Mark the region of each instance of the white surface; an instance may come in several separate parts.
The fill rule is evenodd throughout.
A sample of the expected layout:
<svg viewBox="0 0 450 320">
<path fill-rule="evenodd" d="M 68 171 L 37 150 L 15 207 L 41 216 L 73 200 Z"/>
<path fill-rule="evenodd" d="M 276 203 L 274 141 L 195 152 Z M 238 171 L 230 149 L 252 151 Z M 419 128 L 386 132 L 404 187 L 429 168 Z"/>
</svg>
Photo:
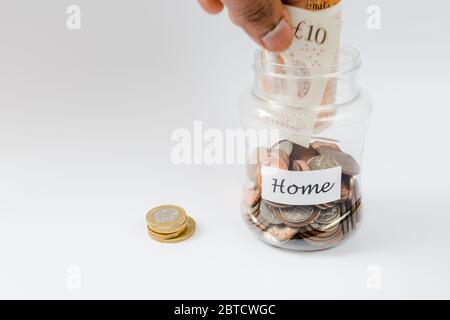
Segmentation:
<svg viewBox="0 0 450 320">
<path fill-rule="evenodd" d="M 244 34 L 230 24 L 226 16 L 212 17 L 203 14 L 194 1 L 60 1 L 34 1 L 2 0 L 0 7 L 0 298 L 192 298 L 293 298 L 450 298 L 449 168 L 449 74 L 448 11 L 409 1 L 376 1 L 383 9 L 383 29 L 369 32 L 365 25 L 367 1 L 346 1 L 345 6 L 345 41 L 361 49 L 364 64 L 360 80 L 372 93 L 375 104 L 365 155 L 364 176 L 365 224 L 355 238 L 336 249 L 309 254 L 281 251 L 262 244 L 248 232 L 239 215 L 240 188 L 242 168 L 238 166 L 176 166 L 170 163 L 170 133 L 177 128 L 192 128 L 193 120 L 202 120 L 207 128 L 233 128 L 239 126 L 236 103 L 240 92 L 252 82 L 251 64 L 254 47 Z M 197 220 L 199 228 L 195 238 L 177 245 L 162 245 L 150 240 L 145 231 L 145 213 L 149 208 L 164 203 L 175 203 L 183 206 Z M 82 30 L 69 32 L 65 27 L 65 8 L 72 3 L 80 4 L 82 11 Z M 368 269 L 373 264 L 381 270 L 381 290 L 367 288 Z M 81 270 L 81 288 L 70 291 L 71 265 Z M 401 10 L 410 5 L 407 15 Z"/>
</svg>

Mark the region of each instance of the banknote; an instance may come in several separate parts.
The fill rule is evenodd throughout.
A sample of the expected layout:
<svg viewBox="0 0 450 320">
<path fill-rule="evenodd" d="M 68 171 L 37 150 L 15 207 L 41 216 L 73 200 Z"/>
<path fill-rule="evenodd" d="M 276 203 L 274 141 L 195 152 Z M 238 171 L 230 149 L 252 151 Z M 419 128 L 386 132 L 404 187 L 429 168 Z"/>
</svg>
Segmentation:
<svg viewBox="0 0 450 320">
<path fill-rule="evenodd" d="M 333 68 L 338 64 L 339 58 L 341 27 L 341 5 L 340 0 L 299 0 L 288 2 L 294 5 L 286 5 L 291 18 L 294 39 L 290 48 L 284 52 L 278 53 L 263 52 L 263 58 L 270 65 L 279 66 L 275 73 L 280 73 L 281 77 L 272 77 L 273 73 L 262 79 L 262 89 L 268 99 L 290 106 L 295 109 L 302 108 L 303 110 L 280 109 L 276 110 L 269 121 L 280 125 L 281 134 L 304 146 L 308 146 L 312 135 L 323 130 L 331 123 L 330 119 L 334 116 L 336 109 L 332 106 L 336 91 L 336 80 L 328 79 L 323 76 L 334 72 Z M 323 106 L 320 108 L 311 108 L 317 106 Z"/>
</svg>

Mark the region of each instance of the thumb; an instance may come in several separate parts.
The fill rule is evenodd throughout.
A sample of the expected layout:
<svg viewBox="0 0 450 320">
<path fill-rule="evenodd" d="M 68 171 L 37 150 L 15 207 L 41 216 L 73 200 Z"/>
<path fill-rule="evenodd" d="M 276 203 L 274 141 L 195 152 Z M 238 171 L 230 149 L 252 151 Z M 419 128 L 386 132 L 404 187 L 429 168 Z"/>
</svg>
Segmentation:
<svg viewBox="0 0 450 320">
<path fill-rule="evenodd" d="M 289 48 L 293 38 L 293 32 L 290 23 L 290 19 L 286 9 L 280 0 L 221 0 L 228 9 L 231 20 L 237 25 L 241 27 L 247 32 L 249 36 L 261 46 L 270 51 L 276 52 L 280 52 Z"/>
</svg>

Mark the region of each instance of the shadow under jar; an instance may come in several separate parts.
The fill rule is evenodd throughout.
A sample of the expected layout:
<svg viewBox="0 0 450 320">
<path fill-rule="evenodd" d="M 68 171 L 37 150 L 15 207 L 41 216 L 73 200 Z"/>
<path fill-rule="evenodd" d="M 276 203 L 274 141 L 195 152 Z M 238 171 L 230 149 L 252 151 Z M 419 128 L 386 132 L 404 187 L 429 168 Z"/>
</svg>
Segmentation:
<svg viewBox="0 0 450 320">
<path fill-rule="evenodd" d="M 371 109 L 371 101 L 366 91 L 360 89 L 357 80 L 357 73 L 361 64 L 359 53 L 351 47 L 344 47 L 340 49 L 339 64 L 331 66 L 306 66 L 301 64 L 289 65 L 267 59 L 262 51 L 257 52 L 254 65 L 255 79 L 253 87 L 244 92 L 240 101 L 241 122 L 246 130 L 254 130 L 260 138 L 248 145 L 250 155 L 246 170 L 242 206 L 242 213 L 245 221 L 253 232 L 266 243 L 283 248 L 304 251 L 322 250 L 336 246 L 355 232 L 360 226 L 362 220 L 361 179 L 361 163 L 367 124 Z"/>
</svg>

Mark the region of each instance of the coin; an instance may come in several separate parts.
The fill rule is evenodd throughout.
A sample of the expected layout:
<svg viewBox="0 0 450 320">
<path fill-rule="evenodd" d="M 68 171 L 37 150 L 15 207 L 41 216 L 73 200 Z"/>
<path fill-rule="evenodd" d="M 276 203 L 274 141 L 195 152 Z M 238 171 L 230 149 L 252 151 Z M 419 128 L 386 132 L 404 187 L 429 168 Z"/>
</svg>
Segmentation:
<svg viewBox="0 0 450 320">
<path fill-rule="evenodd" d="M 342 167 L 342 173 L 352 176 L 358 175 L 360 172 L 360 167 L 356 160 L 350 155 L 346 153 L 327 146 L 322 146 L 318 150 L 321 155 L 327 155 L 333 158 L 338 164 L 338 165 Z"/>
<path fill-rule="evenodd" d="M 243 206 L 242 210 L 244 217 L 249 223 L 254 224 L 257 222 L 255 220 L 258 215 L 259 215 L 260 211 L 260 204 L 258 203 L 252 208 L 250 208 L 246 206 Z"/>
<path fill-rule="evenodd" d="M 357 221 L 358 209 L 360 208 L 356 208 L 352 213 L 352 214 L 350 218 L 353 230 L 356 230 L 357 228 Z"/>
<path fill-rule="evenodd" d="M 269 228 L 262 234 L 264 239 L 269 241 L 270 242 L 279 244 L 280 243 L 284 243 L 288 241 L 294 237 L 294 236 L 298 231 L 298 229 L 285 226 L 273 226 Z"/>
<path fill-rule="evenodd" d="M 315 205 L 318 209 L 322 210 L 326 210 L 334 207 L 335 205 L 336 207 L 336 202 L 330 202 L 332 203 L 328 203 Z"/>
<path fill-rule="evenodd" d="M 178 236 L 174 238 L 168 239 L 164 239 L 160 237 L 156 236 L 153 235 L 155 234 L 149 233 L 149 234 L 154 240 L 165 243 L 178 243 L 186 240 L 192 236 L 195 232 L 196 228 L 196 224 L 194 220 L 190 217 L 188 217 L 186 230 Z"/>
<path fill-rule="evenodd" d="M 320 210 L 318 216 L 311 225 L 311 227 L 319 231 L 326 231 L 332 228 L 336 225 L 336 222 L 339 222 L 341 211 L 340 205 L 335 205 L 335 206 L 326 210 Z"/>
<path fill-rule="evenodd" d="M 157 233 L 153 231 L 148 227 L 147 226 L 147 230 L 149 234 L 152 238 L 158 238 L 166 240 L 175 238 L 181 235 L 186 230 L 187 226 L 187 221 L 186 223 L 182 229 L 181 229 L 177 232 L 170 234 L 163 234 Z"/>
<path fill-rule="evenodd" d="M 353 192 L 353 194 L 351 198 L 351 214 L 349 218 L 349 223 L 351 224 L 352 230 L 356 230 L 356 219 L 357 205 L 356 196 L 356 192 Z"/>
<path fill-rule="evenodd" d="M 328 155 L 324 154 L 311 158 L 307 163 L 311 169 L 312 170 L 322 170 L 337 167 L 338 165 L 337 161 L 332 157 Z"/>
<path fill-rule="evenodd" d="M 353 193 L 352 197 L 353 197 L 355 202 L 359 200 L 360 202 L 361 198 L 361 194 L 358 180 L 355 178 L 353 179 L 352 180 L 353 184 L 352 189 L 353 189 Z"/>
<path fill-rule="evenodd" d="M 246 207 L 248 208 L 246 212 L 250 213 L 256 216 L 257 215 L 259 214 L 260 204 L 260 202 L 259 202 L 253 207 Z"/>
<path fill-rule="evenodd" d="M 293 145 L 293 150 L 290 156 L 290 157 L 292 161 L 299 160 L 306 162 L 307 162 L 312 158 L 318 155 L 317 151 L 313 148 L 312 147 L 306 148 L 300 145 L 296 144 Z"/>
<path fill-rule="evenodd" d="M 258 219 L 260 222 L 267 226 L 270 224 L 275 225 L 281 224 L 281 223 L 277 218 L 276 214 L 275 213 L 275 209 L 271 206 L 264 200 L 262 200 L 260 206 L 260 216 Z"/>
<path fill-rule="evenodd" d="M 291 206 L 291 205 L 284 204 L 280 203 L 276 203 L 271 201 L 265 200 L 267 204 L 268 204 L 273 208 L 287 208 Z"/>
<path fill-rule="evenodd" d="M 303 235 L 303 237 L 318 237 L 318 239 L 327 238 L 331 237 L 329 236 L 333 234 L 334 234 L 337 228 L 337 226 L 336 225 L 326 230 L 318 230 L 314 228 L 310 225 L 303 227 L 300 231 Z"/>
<path fill-rule="evenodd" d="M 326 243 L 322 245 L 322 248 L 328 248 L 336 246 L 339 243 L 344 239 L 344 234 L 341 226 L 339 225 L 338 224 L 338 229 L 333 237 L 330 238 Z"/>
<path fill-rule="evenodd" d="M 146 216 L 147 222 L 148 227 L 154 232 L 162 234 L 171 234 L 179 231 L 183 228 L 187 221 L 187 217 L 186 213 L 184 209 L 178 206 L 172 205 L 163 205 L 152 209 L 148 212 Z"/>
<path fill-rule="evenodd" d="M 259 201 L 261 197 L 261 192 L 259 188 L 258 189 L 256 185 L 252 186 L 247 186 L 249 187 L 245 188 L 244 195 L 244 204 L 248 207 L 254 207 Z"/>
<path fill-rule="evenodd" d="M 341 150 L 337 144 L 328 142 L 318 141 L 316 141 L 312 143 L 311 146 L 313 148 L 317 151 L 318 151 L 320 147 L 328 147 L 334 149 L 338 151 L 342 151 Z"/>
<path fill-rule="evenodd" d="M 275 213 L 277 218 L 286 225 L 291 227 L 298 228 L 308 225 L 318 217 L 319 211 L 315 207 L 311 206 L 292 206 L 283 209 L 279 208 L 275 209 Z"/>
<path fill-rule="evenodd" d="M 270 151 L 271 156 L 271 160 L 269 161 L 270 165 L 268 166 L 276 167 L 278 168 L 287 170 L 289 167 L 290 159 L 288 154 L 286 151 L 279 149 L 275 149 Z M 264 163 L 263 163 L 263 165 L 268 165 Z"/>
<path fill-rule="evenodd" d="M 362 205 L 360 200 L 359 200 L 357 209 L 356 210 L 354 214 L 355 215 L 356 223 L 357 224 L 359 224 L 361 221 L 361 215 Z"/>
<path fill-rule="evenodd" d="M 347 218 L 349 214 L 346 209 L 346 207 L 345 202 L 342 202 L 341 205 L 341 223 L 343 230 L 344 234 L 345 234 L 349 233 L 348 224 L 348 220 Z"/>
<path fill-rule="evenodd" d="M 352 223 L 354 229 L 356 229 L 359 222 L 360 209 L 361 203 L 360 193 L 358 181 L 354 178 L 354 191 L 352 197 L 352 215 L 351 219 Z"/>
<path fill-rule="evenodd" d="M 355 178 L 355 183 L 354 188 L 355 198 L 357 199 L 358 207 L 356 210 L 356 222 L 359 223 L 361 219 L 361 192 L 358 181 Z"/>
<path fill-rule="evenodd" d="M 344 174 L 342 175 L 341 192 L 341 201 L 345 201 L 351 198 L 353 189 L 353 177 Z"/>
<path fill-rule="evenodd" d="M 340 224 L 339 224 L 331 230 L 324 232 L 308 232 L 303 234 L 303 240 L 308 243 L 316 247 L 323 249 L 329 248 L 334 246 L 342 240 L 344 236 L 342 228 Z"/>
<path fill-rule="evenodd" d="M 262 231 L 266 230 L 267 228 L 270 224 L 261 218 L 260 212 L 260 208 L 258 208 L 258 209 L 256 212 L 252 213 L 247 213 L 247 218 L 251 225 L 255 226 L 257 228 Z"/>
<path fill-rule="evenodd" d="M 256 182 L 258 187 L 261 188 L 262 186 L 262 181 L 261 166 L 266 166 L 276 168 L 283 170 L 289 170 L 289 158 L 284 151 L 278 150 L 273 151 L 266 155 L 264 154 L 261 158 L 259 164 L 257 165 L 256 176 Z"/>
<path fill-rule="evenodd" d="M 355 208 L 349 200 L 348 214 L 347 219 L 347 220 L 349 231 L 350 232 L 354 231 L 356 228 L 356 226 L 354 222 L 355 214 L 356 211 Z"/>
<path fill-rule="evenodd" d="M 282 151 L 288 156 L 292 153 L 293 149 L 293 143 L 287 140 L 282 140 L 278 142 L 273 146 L 272 146 L 271 150 L 280 150 Z"/>
<path fill-rule="evenodd" d="M 299 160 L 294 160 L 292 163 L 292 168 L 290 168 L 294 171 L 310 171 L 310 169 L 308 165 L 305 161 Z"/>
</svg>

